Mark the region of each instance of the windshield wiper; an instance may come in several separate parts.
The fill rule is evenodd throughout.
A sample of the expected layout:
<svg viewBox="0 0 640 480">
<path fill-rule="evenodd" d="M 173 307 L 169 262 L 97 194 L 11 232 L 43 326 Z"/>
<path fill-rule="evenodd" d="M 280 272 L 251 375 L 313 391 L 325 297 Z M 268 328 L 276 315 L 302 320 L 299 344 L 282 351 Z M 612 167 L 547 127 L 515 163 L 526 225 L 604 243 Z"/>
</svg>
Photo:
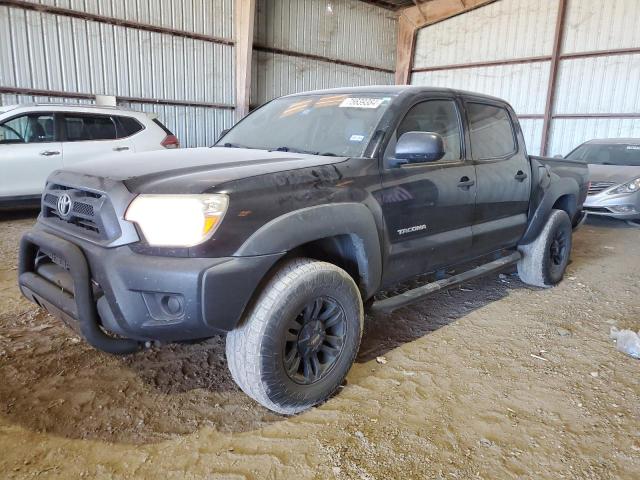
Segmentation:
<svg viewBox="0 0 640 480">
<path fill-rule="evenodd" d="M 283 146 L 268 150 L 271 152 L 277 151 L 286 152 L 299 153 L 312 155 L 331 156 L 337 156 L 336 154 L 329 152 L 320 153 L 319 151 L 311 151 L 284 146 Z"/>
<path fill-rule="evenodd" d="M 227 148 L 244 148 L 249 149 L 253 147 L 250 147 L 235 143 L 231 143 L 227 142 L 222 145 L 222 147 Z"/>
</svg>

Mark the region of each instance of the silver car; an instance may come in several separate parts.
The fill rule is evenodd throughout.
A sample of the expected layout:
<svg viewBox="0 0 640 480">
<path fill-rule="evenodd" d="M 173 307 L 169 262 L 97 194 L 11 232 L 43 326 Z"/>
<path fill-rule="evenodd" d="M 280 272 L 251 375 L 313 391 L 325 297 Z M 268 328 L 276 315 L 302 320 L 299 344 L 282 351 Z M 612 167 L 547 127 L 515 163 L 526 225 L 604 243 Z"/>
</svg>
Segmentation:
<svg viewBox="0 0 640 480">
<path fill-rule="evenodd" d="M 569 159 L 583 161 L 588 164 L 590 175 L 590 185 L 587 198 L 584 204 L 584 210 L 591 215 L 601 215 L 626 220 L 640 221 L 640 139 L 602 139 L 588 141 L 578 147 L 565 158 Z"/>
</svg>

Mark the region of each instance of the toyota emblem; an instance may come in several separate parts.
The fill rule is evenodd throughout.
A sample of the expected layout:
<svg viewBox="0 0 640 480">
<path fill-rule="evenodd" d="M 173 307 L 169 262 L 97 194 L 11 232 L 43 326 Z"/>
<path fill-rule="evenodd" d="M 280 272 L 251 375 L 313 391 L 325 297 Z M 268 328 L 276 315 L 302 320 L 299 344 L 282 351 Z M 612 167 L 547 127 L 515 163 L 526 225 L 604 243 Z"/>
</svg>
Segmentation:
<svg viewBox="0 0 640 480">
<path fill-rule="evenodd" d="M 71 209 L 72 201 L 69 195 L 65 193 L 61 195 L 58 199 L 57 204 L 57 209 L 60 216 L 65 218 L 69 216 Z"/>
</svg>

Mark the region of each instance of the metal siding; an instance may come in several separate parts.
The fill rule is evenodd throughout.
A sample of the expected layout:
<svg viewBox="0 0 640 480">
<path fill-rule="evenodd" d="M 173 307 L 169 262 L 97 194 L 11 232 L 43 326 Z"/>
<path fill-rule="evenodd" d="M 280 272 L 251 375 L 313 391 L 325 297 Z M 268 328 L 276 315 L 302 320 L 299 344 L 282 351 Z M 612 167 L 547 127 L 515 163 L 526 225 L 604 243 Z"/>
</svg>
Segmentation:
<svg viewBox="0 0 640 480">
<path fill-rule="evenodd" d="M 451 88 L 471 91 L 499 97 L 509 102 L 518 114 L 544 114 L 546 91 L 549 74 L 549 62 L 536 62 L 536 63 L 457 69 L 427 72 L 415 72 L 412 76 L 411 84 L 416 85 Z"/>
<path fill-rule="evenodd" d="M 258 0 L 256 10 L 256 25 L 254 31 L 254 41 L 258 44 L 276 48 L 329 57 L 352 62 L 385 68 L 394 69 L 395 65 L 397 30 L 397 18 L 393 12 L 355 0 L 337 0 L 329 2 L 325 0 Z"/>
<path fill-rule="evenodd" d="M 568 8 L 565 34 L 563 46 L 563 53 L 569 53 L 589 51 L 640 47 L 640 30 L 637 25 L 640 16 L 638 12 L 639 4 L 638 0 L 576 0 L 568 2 Z"/>
<path fill-rule="evenodd" d="M 560 154 L 565 155 L 585 141 L 597 138 L 622 138 L 627 137 L 640 138 L 640 119 L 555 119 L 552 125 L 549 155 L 555 155 Z"/>
<path fill-rule="evenodd" d="M 560 64 L 556 103 L 554 113 L 558 114 L 592 113 L 640 113 L 640 55 L 617 55 L 611 56 L 561 60 Z"/>
<path fill-rule="evenodd" d="M 234 122 L 234 111 L 205 107 L 198 107 L 175 105 L 161 105 L 150 103 L 135 103 L 121 102 L 122 106 L 136 110 L 157 114 L 160 121 L 168 127 L 179 139 L 182 146 L 190 147 L 203 146 L 210 146 L 214 144 L 222 130 L 231 127 Z"/>
<path fill-rule="evenodd" d="M 70 2 L 66 0 L 31 0 L 35 3 L 72 9 L 76 11 L 102 15 L 107 17 L 149 24 L 155 26 L 226 38 L 233 38 L 233 16 L 234 0 L 74 0 Z"/>
<path fill-rule="evenodd" d="M 233 125 L 233 111 L 206 107 L 175 106 L 153 104 L 154 99 L 234 104 L 234 47 L 177 36 L 11 7 L 0 7 L 0 86 L 131 97 L 149 98 L 150 103 L 125 103 L 133 108 L 157 112 L 179 137 L 183 146 L 204 146 L 212 144 L 221 130 Z M 166 2 L 143 0 L 132 2 L 121 0 L 109 2 L 52 0 L 47 4 L 178 29 L 186 29 L 209 35 L 232 36 L 232 0 L 175 0 L 169 9 Z M 92 103 L 84 100 L 44 97 L 2 95 L 2 104 L 28 101 Z"/>
<path fill-rule="evenodd" d="M 502 0 L 464 14 L 454 17 L 419 30 L 417 37 L 414 68 L 427 67 L 550 55 L 552 51 L 558 0 Z"/>
<path fill-rule="evenodd" d="M 543 120 L 539 119 L 523 119 L 519 121 L 523 134 L 527 151 L 529 155 L 540 155 L 540 149 L 542 138 Z"/>
<path fill-rule="evenodd" d="M 257 105 L 262 104 L 273 98 L 291 93 L 310 90 L 336 87 L 381 84 L 393 84 L 394 78 L 393 74 L 304 58 L 271 53 L 254 51 L 253 57 L 252 104 Z"/>
</svg>

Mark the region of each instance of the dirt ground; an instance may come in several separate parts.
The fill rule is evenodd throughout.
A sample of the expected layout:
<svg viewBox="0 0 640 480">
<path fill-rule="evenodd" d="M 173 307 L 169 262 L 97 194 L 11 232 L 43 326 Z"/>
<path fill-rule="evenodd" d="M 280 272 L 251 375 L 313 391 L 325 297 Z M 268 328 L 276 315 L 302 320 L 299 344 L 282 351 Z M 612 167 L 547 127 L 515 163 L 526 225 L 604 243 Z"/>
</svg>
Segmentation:
<svg viewBox="0 0 640 480">
<path fill-rule="evenodd" d="M 591 221 L 575 234 L 574 251 L 565 282 L 551 290 L 525 287 L 512 272 L 475 281 L 388 316 L 368 317 L 360 355 L 340 393 L 319 407 L 292 418 L 271 413 L 247 398 L 233 383 L 226 368 L 223 339 L 217 338 L 200 344 L 167 346 L 120 359 L 91 349 L 57 321 L 20 297 L 15 279 L 18 236 L 35 221 L 31 213 L 0 216 L 0 478 L 93 478 L 366 479 L 447 479 L 550 478 L 601 479 L 640 478 L 640 362 L 616 351 L 608 336 L 611 326 L 640 330 L 640 230 L 609 221 Z M 375 361 L 384 355 L 386 364 Z"/>
</svg>

